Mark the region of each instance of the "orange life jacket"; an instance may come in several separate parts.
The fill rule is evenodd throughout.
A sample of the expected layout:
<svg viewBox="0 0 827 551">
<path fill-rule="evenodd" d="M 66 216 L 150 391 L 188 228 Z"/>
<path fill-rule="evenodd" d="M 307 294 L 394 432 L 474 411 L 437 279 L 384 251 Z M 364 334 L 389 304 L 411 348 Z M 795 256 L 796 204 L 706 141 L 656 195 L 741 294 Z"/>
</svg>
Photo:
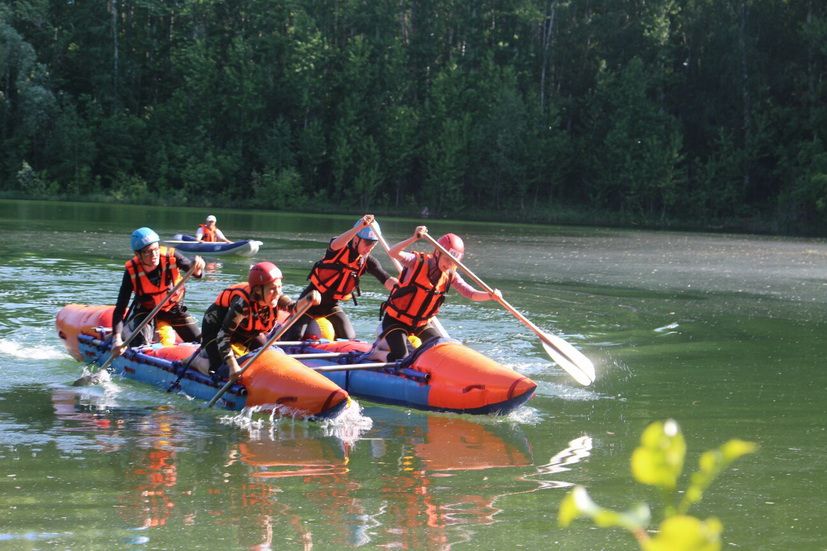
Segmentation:
<svg viewBox="0 0 827 551">
<path fill-rule="evenodd" d="M 231 301 L 237 296 L 241 297 L 249 309 L 249 314 L 238 327 L 243 331 L 251 334 L 256 333 L 268 332 L 275 326 L 276 320 L 276 311 L 271 305 L 263 306 L 257 301 L 252 298 L 251 288 L 248 283 L 240 283 L 231 286 L 223 290 L 215 300 L 215 304 L 224 308 L 229 308 Z"/>
<path fill-rule="evenodd" d="M 429 277 L 429 261 L 432 255 L 415 251 L 416 259 L 415 263 L 404 269 L 400 277 L 400 285 L 393 290 L 384 306 L 384 311 L 393 318 L 411 327 L 421 327 L 427 324 L 430 319 L 438 313 L 439 308 L 444 301 L 446 292 L 450 289 L 451 279 L 446 273 L 442 273 L 438 282 L 434 283 Z"/>
<path fill-rule="evenodd" d="M 351 294 L 356 288 L 358 293 L 359 279 L 366 269 L 366 259 L 360 256 L 350 243 L 337 251 L 328 250 L 324 258 L 316 263 L 309 274 L 308 278 L 317 290 L 323 294 L 332 291 L 332 297 L 336 300 L 346 300 L 351 298 Z"/>
<path fill-rule="evenodd" d="M 181 279 L 173 248 L 161 247 L 159 248 L 161 276 L 158 285 L 152 283 L 146 273 L 140 258 L 137 254 L 125 263 L 125 268 L 130 275 L 133 291 L 136 297 L 136 301 L 143 309 L 150 310 L 159 304 L 165 298 L 168 293 Z M 160 310 L 169 311 L 183 300 L 185 292 L 183 285 L 164 305 Z"/>
<path fill-rule="evenodd" d="M 201 240 L 205 242 L 216 242 L 216 232 L 207 225 L 203 224 L 198 224 L 202 230 L 202 236 Z"/>
</svg>

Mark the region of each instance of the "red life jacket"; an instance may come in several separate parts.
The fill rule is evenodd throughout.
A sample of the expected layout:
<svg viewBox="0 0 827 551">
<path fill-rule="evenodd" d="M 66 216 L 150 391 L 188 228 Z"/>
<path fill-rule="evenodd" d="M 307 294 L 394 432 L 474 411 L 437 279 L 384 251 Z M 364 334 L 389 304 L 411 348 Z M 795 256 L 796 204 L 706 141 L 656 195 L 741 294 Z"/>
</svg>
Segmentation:
<svg viewBox="0 0 827 551">
<path fill-rule="evenodd" d="M 416 260 L 414 264 L 404 269 L 400 277 L 400 285 L 392 291 L 384 307 L 387 314 L 406 325 L 413 327 L 421 327 L 427 324 L 432 317 L 436 315 L 445 298 L 445 294 L 450 289 L 451 279 L 443 273 L 435 284 L 429 277 L 429 261 L 433 255 L 415 252 Z"/>
<path fill-rule="evenodd" d="M 232 300 L 237 296 L 241 297 L 248 308 L 249 314 L 239 325 L 239 329 L 250 334 L 268 332 L 275 326 L 276 320 L 276 310 L 270 305 L 264 306 L 252 298 L 251 288 L 248 283 L 240 283 L 231 286 L 223 290 L 215 300 L 215 304 L 224 308 L 229 308 Z"/>
<path fill-rule="evenodd" d="M 359 279 L 366 269 L 366 259 L 360 256 L 354 247 L 349 244 L 338 251 L 328 250 L 323 258 L 314 265 L 308 277 L 311 282 L 320 293 L 324 294 L 331 290 L 334 300 L 346 300 L 350 298 L 354 289 L 358 289 Z"/>
<path fill-rule="evenodd" d="M 134 294 L 137 302 L 143 309 L 151 310 L 161 302 L 181 278 L 174 253 L 174 248 L 159 247 L 161 276 L 158 285 L 152 283 L 146 273 L 140 258 L 137 254 L 125 263 L 125 268 L 130 275 Z M 183 300 L 185 292 L 183 285 L 164 305 L 160 310 L 169 311 Z"/>
<path fill-rule="evenodd" d="M 201 240 L 205 242 L 216 242 L 216 232 L 207 225 L 203 224 L 198 224 L 202 230 L 202 236 Z"/>
</svg>

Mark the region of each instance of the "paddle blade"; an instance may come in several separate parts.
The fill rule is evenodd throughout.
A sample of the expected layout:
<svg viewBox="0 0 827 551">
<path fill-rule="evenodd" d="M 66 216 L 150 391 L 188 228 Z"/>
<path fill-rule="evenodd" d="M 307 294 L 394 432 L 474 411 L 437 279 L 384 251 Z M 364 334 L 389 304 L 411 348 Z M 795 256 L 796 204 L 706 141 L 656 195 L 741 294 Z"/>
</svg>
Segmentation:
<svg viewBox="0 0 827 551">
<path fill-rule="evenodd" d="M 541 338 L 542 344 L 547 353 L 552 359 L 556 363 L 576 380 L 580 384 L 587 386 L 594 382 L 596 376 L 593 364 L 589 359 L 573 346 L 563 339 L 554 335 L 547 333 L 542 333 Z"/>
</svg>

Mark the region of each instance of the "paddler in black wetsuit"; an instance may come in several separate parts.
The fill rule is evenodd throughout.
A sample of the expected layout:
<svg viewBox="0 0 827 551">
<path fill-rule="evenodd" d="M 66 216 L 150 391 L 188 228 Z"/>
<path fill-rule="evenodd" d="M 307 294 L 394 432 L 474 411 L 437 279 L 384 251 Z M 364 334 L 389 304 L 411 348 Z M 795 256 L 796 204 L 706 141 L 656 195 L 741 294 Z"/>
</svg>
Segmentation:
<svg viewBox="0 0 827 551">
<path fill-rule="evenodd" d="M 161 303 L 179 280 L 181 276 L 195 266 L 193 274 L 196 278 L 201 278 L 205 264 L 202 258 L 197 256 L 192 261 L 174 249 L 160 246 L 158 234 L 147 226 L 134 231 L 131 236 L 131 247 L 135 254 L 125 265 L 122 281 L 113 315 L 113 331 L 112 350 L 115 355 L 120 355 L 125 350 L 123 334 L 129 335 L 157 305 Z M 200 342 L 200 331 L 196 319 L 189 315 L 183 302 L 184 290 L 183 285 L 163 306 L 153 319 L 131 340 L 130 345 L 135 346 L 152 343 L 157 320 L 167 322 L 185 342 Z M 131 298 L 134 293 L 135 299 L 131 312 L 126 322 L 124 318 Z"/>
</svg>

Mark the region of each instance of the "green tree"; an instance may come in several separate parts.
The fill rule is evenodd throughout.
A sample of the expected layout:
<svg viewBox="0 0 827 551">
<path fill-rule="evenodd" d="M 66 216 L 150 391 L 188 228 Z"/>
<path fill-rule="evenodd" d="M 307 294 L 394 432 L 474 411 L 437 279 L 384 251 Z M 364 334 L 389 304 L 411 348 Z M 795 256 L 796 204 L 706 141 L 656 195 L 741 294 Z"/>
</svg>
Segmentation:
<svg viewBox="0 0 827 551">
<path fill-rule="evenodd" d="M 591 139 L 586 143 L 600 146 L 591 150 L 585 157 L 590 168 L 583 169 L 589 176 L 589 186 L 591 197 L 596 206 L 628 213 L 637 218 L 664 217 L 675 202 L 681 179 L 682 142 L 677 123 L 649 97 L 649 80 L 643 62 L 635 57 L 620 74 L 606 73 L 599 83 L 595 99 L 596 110 L 592 116 Z"/>
</svg>

